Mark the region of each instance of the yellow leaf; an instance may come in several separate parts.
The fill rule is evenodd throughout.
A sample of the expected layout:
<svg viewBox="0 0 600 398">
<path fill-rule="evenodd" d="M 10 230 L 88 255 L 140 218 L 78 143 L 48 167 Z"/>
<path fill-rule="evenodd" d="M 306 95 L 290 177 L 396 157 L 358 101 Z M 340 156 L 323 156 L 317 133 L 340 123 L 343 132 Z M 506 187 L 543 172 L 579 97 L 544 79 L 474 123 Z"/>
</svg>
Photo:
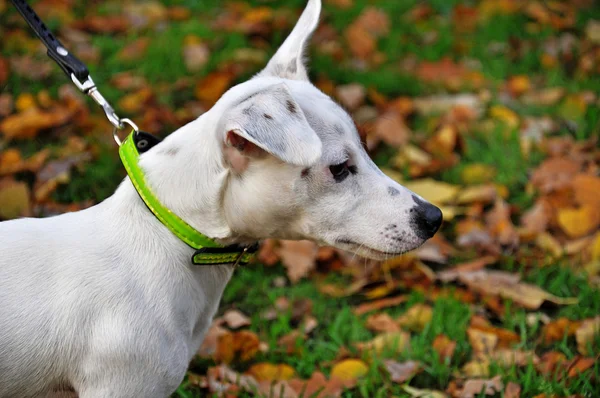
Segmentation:
<svg viewBox="0 0 600 398">
<path fill-rule="evenodd" d="M 295 370 L 291 366 L 284 364 L 258 363 L 253 365 L 248 369 L 247 373 L 253 376 L 257 381 L 262 381 L 289 380 L 295 376 Z"/>
<path fill-rule="evenodd" d="M 36 106 L 36 102 L 34 97 L 32 94 L 28 93 L 23 93 L 18 96 L 15 102 L 15 107 L 17 111 L 21 112 Z"/>
<path fill-rule="evenodd" d="M 462 169 L 461 174 L 461 178 L 463 182 L 468 185 L 480 184 L 492 181 L 496 175 L 496 171 L 495 167 L 487 165 L 480 163 L 474 163 L 466 166 Z"/>
<path fill-rule="evenodd" d="M 585 205 L 579 208 L 567 208 L 559 209 L 557 216 L 558 223 L 566 234 L 573 238 L 584 236 L 597 229 L 600 225 L 600 212 L 594 207 Z"/>
<path fill-rule="evenodd" d="M 531 83 L 527 75 L 518 75 L 510 78 L 508 82 L 508 89 L 513 96 L 520 96 L 531 89 Z"/>
<path fill-rule="evenodd" d="M 458 196 L 456 201 L 460 204 L 468 204 L 477 202 L 482 203 L 490 203 L 494 202 L 497 196 L 497 191 L 496 187 L 492 183 L 487 185 L 481 185 L 469 187 L 461 191 Z"/>
<path fill-rule="evenodd" d="M 587 110 L 587 104 L 585 98 L 581 95 L 574 94 L 566 97 L 564 101 L 561 105 L 558 110 L 559 115 L 566 119 L 571 120 L 578 120 L 584 117 Z"/>
<path fill-rule="evenodd" d="M 587 319 L 583 321 L 575 333 L 578 349 L 579 352 L 584 355 L 595 355 L 590 350 L 594 351 L 594 348 L 600 348 L 600 347 L 594 347 L 593 344 L 595 340 L 596 335 L 600 334 L 600 316 L 591 319 Z"/>
<path fill-rule="evenodd" d="M 401 352 L 409 345 L 410 339 L 410 335 L 406 332 L 389 332 L 377 336 L 371 341 L 364 343 L 358 343 L 357 346 L 360 350 L 367 351 L 372 351 L 378 355 L 387 350 L 392 350 L 395 352 Z"/>
<path fill-rule="evenodd" d="M 0 220 L 2 219 L 7 220 L 16 218 L 24 215 L 29 211 L 30 205 L 30 192 L 29 188 L 25 183 L 19 182 L 11 182 L 0 187 Z"/>
<path fill-rule="evenodd" d="M 427 178 L 429 179 L 424 179 L 412 181 L 405 184 L 405 187 L 421 196 L 427 200 L 435 204 L 443 204 L 449 202 L 455 198 L 461 187 Z"/>
<path fill-rule="evenodd" d="M 461 369 L 461 374 L 468 377 L 485 377 L 489 376 L 490 371 L 489 370 L 490 362 L 486 359 L 474 359 L 464 365 Z"/>
<path fill-rule="evenodd" d="M 431 306 L 424 304 L 416 304 L 407 310 L 402 316 L 398 318 L 399 325 L 407 329 L 419 332 L 423 330 L 426 325 L 431 321 L 433 313 Z"/>
<path fill-rule="evenodd" d="M 600 259 L 600 233 L 598 233 L 595 238 L 593 243 L 590 248 L 592 261 L 599 261 Z"/>
<path fill-rule="evenodd" d="M 504 106 L 500 105 L 495 105 L 490 108 L 490 115 L 495 119 L 500 121 L 504 123 L 509 127 L 514 129 L 518 127 L 520 123 L 519 116 L 515 112 L 508 108 Z"/>
<path fill-rule="evenodd" d="M 353 381 L 360 378 L 368 373 L 368 367 L 365 362 L 357 359 L 347 359 L 338 363 L 332 368 L 331 373 L 332 378 L 337 378 L 343 381 Z"/>
</svg>

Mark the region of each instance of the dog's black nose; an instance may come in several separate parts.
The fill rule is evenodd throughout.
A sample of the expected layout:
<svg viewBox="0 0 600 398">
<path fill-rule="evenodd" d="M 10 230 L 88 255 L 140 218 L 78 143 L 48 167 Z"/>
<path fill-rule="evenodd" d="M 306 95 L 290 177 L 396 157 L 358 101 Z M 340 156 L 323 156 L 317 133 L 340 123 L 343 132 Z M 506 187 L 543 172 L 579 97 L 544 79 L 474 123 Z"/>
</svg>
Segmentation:
<svg viewBox="0 0 600 398">
<path fill-rule="evenodd" d="M 413 199 L 417 205 L 414 208 L 414 213 L 413 219 L 416 229 L 416 235 L 423 239 L 429 239 L 437 232 L 443 221 L 443 216 L 441 211 L 439 208 L 432 204 L 421 200 L 413 195 Z"/>
</svg>

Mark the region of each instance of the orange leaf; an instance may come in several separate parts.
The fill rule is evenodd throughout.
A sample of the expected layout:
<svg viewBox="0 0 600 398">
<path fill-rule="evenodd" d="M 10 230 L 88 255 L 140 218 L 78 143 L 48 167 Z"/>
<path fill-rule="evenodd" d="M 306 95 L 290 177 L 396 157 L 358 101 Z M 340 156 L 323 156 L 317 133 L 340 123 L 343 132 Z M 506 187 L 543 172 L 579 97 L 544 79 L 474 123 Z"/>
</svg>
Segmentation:
<svg viewBox="0 0 600 398">
<path fill-rule="evenodd" d="M 247 373 L 254 377 L 256 380 L 261 381 L 290 380 L 295 374 L 295 370 L 291 366 L 284 364 L 258 363 L 253 365 L 248 369 Z"/>
</svg>

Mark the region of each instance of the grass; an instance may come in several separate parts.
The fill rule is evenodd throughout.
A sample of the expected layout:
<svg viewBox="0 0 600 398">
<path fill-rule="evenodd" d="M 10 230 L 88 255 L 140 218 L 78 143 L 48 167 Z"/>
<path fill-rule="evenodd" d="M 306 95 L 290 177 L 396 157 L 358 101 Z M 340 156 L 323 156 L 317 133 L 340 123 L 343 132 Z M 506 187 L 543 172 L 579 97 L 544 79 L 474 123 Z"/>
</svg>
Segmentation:
<svg viewBox="0 0 600 398">
<path fill-rule="evenodd" d="M 525 28 L 530 20 L 523 14 L 496 16 L 491 23 L 480 23 L 468 35 L 457 31 L 451 19 L 455 5 L 477 3 L 445 0 L 416 1 L 356 0 L 351 8 L 341 10 L 327 2 L 323 19 L 340 33 L 368 6 L 374 5 L 391 15 L 390 33 L 379 41 L 379 50 L 385 54 L 385 61 L 375 69 L 360 69 L 311 49 L 311 77 L 316 78 L 323 75 L 337 84 L 360 83 L 390 97 L 448 93 L 442 88 L 422 82 L 400 70 L 399 63 L 408 57 L 434 62 L 445 57 L 471 61 L 492 85 L 492 95 L 496 96 L 509 76 L 524 74 L 548 87 L 563 87 L 569 94 L 587 90 L 600 93 L 600 80 L 595 76 L 574 76 L 568 67 L 560 64 L 546 69 L 539 60 L 545 43 L 561 33 L 549 28 L 536 31 Z M 334 298 L 321 294 L 312 280 L 306 280 L 292 286 L 278 287 L 273 281 L 286 275 L 282 266 L 266 267 L 259 264 L 238 270 L 224 293 L 220 313 L 234 307 L 253 317 L 250 329 L 269 345 L 268 353 L 259 355 L 253 362 L 285 363 L 292 366 L 300 377 L 307 378 L 316 370 L 328 373 L 330 367 L 322 365 L 335 360 L 343 347 L 358 355 L 355 343 L 372 339 L 375 335 L 365 327 L 366 316 L 356 316 L 351 309 L 362 299 L 358 297 Z M 154 84 L 171 83 L 183 77 L 200 79 L 229 60 L 236 49 L 252 47 L 257 43 L 242 34 L 211 31 L 209 22 L 223 10 L 221 0 L 168 0 L 164 4 L 185 6 L 194 13 L 188 21 L 170 23 L 158 30 L 130 33 L 117 37 L 94 33 L 92 43 L 99 50 L 102 64 L 89 64 L 92 75 L 107 99 L 115 105 L 123 94 L 109 84 L 112 74 L 132 70 Z M 392 383 L 382 370 L 384 358 L 419 360 L 425 369 L 411 380 L 412 387 L 444 390 L 453 376 L 472 356 L 465 332 L 474 309 L 456 299 L 438 299 L 433 302 L 433 319 L 421 332 L 412 334 L 410 349 L 399 354 L 389 352 L 372 360 L 368 374 L 354 390 L 345 393 L 345 397 L 371 397 L 408 396 L 400 385 Z M 495 181 L 509 187 L 509 202 L 524 210 L 536 199 L 524 191 L 529 171 L 543 160 L 542 154 L 534 150 L 528 158 L 521 155 L 518 132 L 500 128 L 490 131 L 472 131 L 465 138 L 465 149 L 459 164 L 437 177 L 451 183 L 459 183 L 462 170 L 470 164 L 481 163 L 495 167 L 498 172 Z M 525 280 L 561 297 L 578 297 L 579 305 L 543 309 L 552 316 L 579 320 L 600 315 L 600 293 L 576 267 L 562 259 L 548 265 L 531 269 L 509 260 L 502 267 L 513 272 L 524 272 Z M 124 175 L 113 147 L 101 146 L 97 158 L 84 169 L 73 174 L 70 184 L 60 187 L 52 196 L 59 202 L 102 200 L 112 193 Z M 505 383 L 513 381 L 522 386 L 522 396 L 531 397 L 540 394 L 563 396 L 574 394 L 591 397 L 600 396 L 600 366 L 597 361 L 590 374 L 566 378 L 541 376 L 532 365 L 507 369 L 492 365 L 492 375 L 501 374 Z M 263 320 L 259 314 L 272 306 L 280 296 L 290 300 L 310 298 L 313 304 L 312 312 L 319 324 L 309 339 L 302 343 L 300 355 L 287 355 L 277 344 L 278 339 L 295 329 L 290 314 L 282 314 L 272 321 Z M 507 303 L 507 312 L 496 325 L 521 335 L 521 350 L 560 351 L 570 359 L 578 354 L 572 337 L 543 348 L 539 344 L 540 324 L 528 325 L 528 311 Z M 206 66 L 195 75 L 188 72 L 178 51 L 184 38 L 191 33 L 210 43 L 212 56 Z M 37 92 L 47 88 L 55 96 L 59 86 L 67 82 L 57 68 L 43 82 L 12 74 L 4 89 L 10 93 Z M 565 125 L 558 134 L 584 139 L 597 135 L 600 124 L 600 110 L 590 106 L 579 120 L 578 128 L 574 130 Z M 123 61 L 117 54 L 140 36 L 149 37 L 152 43 L 141 61 Z M 452 361 L 441 363 L 431 343 L 441 333 L 458 342 Z M 522 106 L 514 110 L 521 116 L 561 115 L 560 105 L 544 107 Z M 175 107 L 193 98 L 192 88 L 177 93 L 169 92 L 158 100 L 166 106 Z M 427 301 L 427 295 L 407 290 L 408 302 L 387 311 L 394 316 L 402 315 L 412 304 Z M 408 20 L 405 14 L 418 4 L 431 6 L 435 17 L 415 22 Z M 48 144 L 60 145 L 60 137 L 15 144 L 27 155 Z M 302 8 L 304 0 L 248 1 L 253 6 Z M 596 7 L 585 13 L 578 13 L 575 31 L 579 35 L 590 19 L 600 19 L 600 8 Z M 97 4 L 97 9 L 77 8 L 77 16 L 89 11 L 109 15 L 120 12 L 120 4 Z M 199 397 L 203 393 L 185 380 L 173 397 Z M 191 363 L 190 372 L 205 374 L 213 361 L 197 359 Z M 284 38 L 282 32 L 275 32 L 269 43 L 268 53 L 272 54 Z M 384 167 L 395 152 L 383 150 L 377 156 L 376 162 Z M 7 43 L 3 50 L 13 55 L 26 53 L 22 47 Z M 529 51 L 510 51 L 515 42 L 528 45 Z M 326 282 L 346 283 L 340 275 L 328 275 Z M 438 40 L 425 45 L 425 37 L 434 32 Z M 427 126 L 427 120 L 416 118 L 413 126 Z M 0 16 L 1 27 L 8 19 L 9 13 Z M 61 24 L 51 20 L 49 26 L 55 30 Z M 503 51 L 493 50 L 496 43 L 502 44 Z M 248 367 L 247 362 L 235 368 L 241 371 Z"/>
</svg>

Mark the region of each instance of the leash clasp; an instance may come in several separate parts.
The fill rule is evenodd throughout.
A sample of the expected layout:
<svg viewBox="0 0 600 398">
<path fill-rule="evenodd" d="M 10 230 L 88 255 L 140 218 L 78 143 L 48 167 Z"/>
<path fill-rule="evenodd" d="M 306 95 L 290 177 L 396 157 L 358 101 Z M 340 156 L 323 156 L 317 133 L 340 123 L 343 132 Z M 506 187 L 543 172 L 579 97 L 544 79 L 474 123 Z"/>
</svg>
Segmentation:
<svg viewBox="0 0 600 398">
<path fill-rule="evenodd" d="M 118 146 L 122 146 L 122 141 L 117 132 L 122 129 L 128 124 L 133 129 L 136 134 L 139 132 L 138 126 L 131 120 L 127 118 L 122 119 L 118 116 L 113 108 L 99 91 L 91 76 L 88 75 L 86 79 L 83 83 L 79 81 L 75 74 L 71 74 L 71 78 L 73 82 L 81 92 L 91 97 L 96 103 L 102 107 L 107 118 L 114 127 L 113 132 L 113 137 Z"/>
</svg>

